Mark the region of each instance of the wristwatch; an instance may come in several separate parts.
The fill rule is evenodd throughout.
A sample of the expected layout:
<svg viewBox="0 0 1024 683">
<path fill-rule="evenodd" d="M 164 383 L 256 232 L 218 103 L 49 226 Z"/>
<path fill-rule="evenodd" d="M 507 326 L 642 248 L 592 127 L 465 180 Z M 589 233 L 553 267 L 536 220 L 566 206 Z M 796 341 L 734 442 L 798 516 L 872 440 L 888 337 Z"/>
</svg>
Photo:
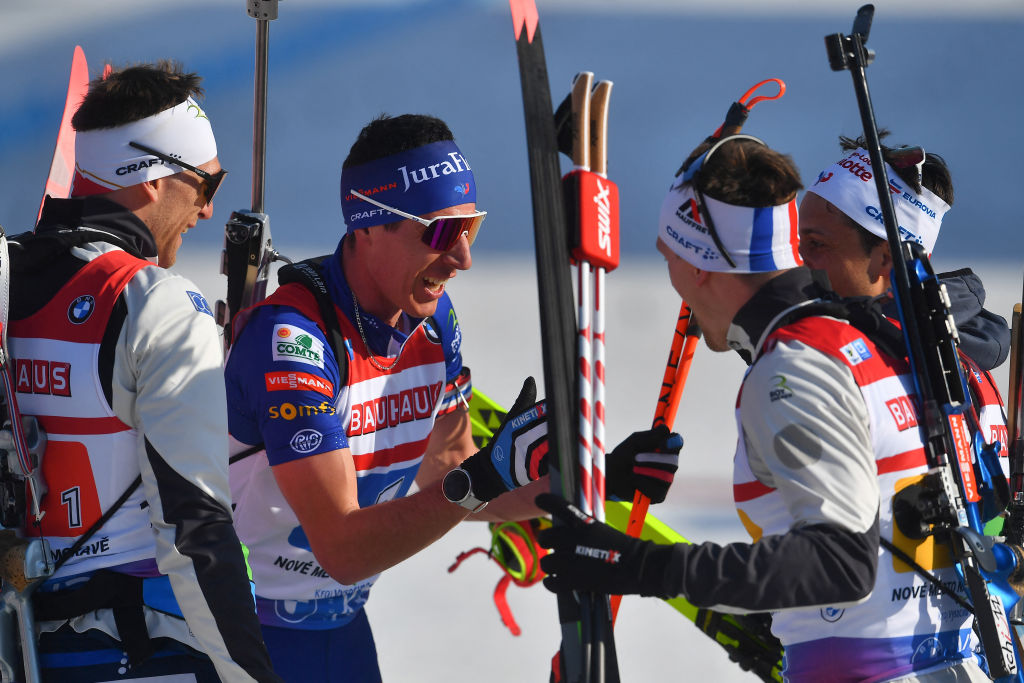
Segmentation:
<svg viewBox="0 0 1024 683">
<path fill-rule="evenodd" d="M 448 472 L 445 476 L 442 483 L 442 490 L 447 500 L 463 507 L 475 513 L 487 506 L 487 501 L 481 501 L 473 495 L 471 478 L 468 472 L 460 467 L 457 467 Z"/>
</svg>

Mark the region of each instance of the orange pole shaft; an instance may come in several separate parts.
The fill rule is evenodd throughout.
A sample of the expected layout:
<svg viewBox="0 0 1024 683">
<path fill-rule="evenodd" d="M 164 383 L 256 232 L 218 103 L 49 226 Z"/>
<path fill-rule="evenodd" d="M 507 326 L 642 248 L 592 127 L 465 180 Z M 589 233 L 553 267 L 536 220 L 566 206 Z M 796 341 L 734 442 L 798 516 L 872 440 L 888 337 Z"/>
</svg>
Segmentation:
<svg viewBox="0 0 1024 683">
<path fill-rule="evenodd" d="M 680 399 L 689 371 L 699 338 L 699 332 L 692 334 L 687 333 L 690 326 L 691 312 L 684 300 L 681 305 L 668 360 L 663 378 L 661 391 L 656 407 L 653 427 L 663 423 L 671 430 L 673 425 Z M 636 490 L 626 530 L 627 535 L 635 538 L 640 536 L 651 500 L 639 491 Z M 622 596 L 616 595 L 610 597 L 613 622 L 617 616 Z"/>
</svg>

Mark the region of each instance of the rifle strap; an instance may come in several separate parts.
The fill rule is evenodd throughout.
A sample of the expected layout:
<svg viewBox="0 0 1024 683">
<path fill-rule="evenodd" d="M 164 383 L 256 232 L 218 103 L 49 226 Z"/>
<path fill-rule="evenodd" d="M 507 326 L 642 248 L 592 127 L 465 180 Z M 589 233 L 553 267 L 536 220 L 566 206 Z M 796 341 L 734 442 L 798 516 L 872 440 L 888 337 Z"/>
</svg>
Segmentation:
<svg viewBox="0 0 1024 683">
<path fill-rule="evenodd" d="M 974 607 L 958 595 L 944 586 L 933 574 L 923 567 L 912 557 L 887 539 L 879 537 L 880 545 L 909 566 L 919 575 L 936 588 L 939 594 L 944 594 L 951 598 L 961 607 L 971 614 L 974 614 Z"/>
</svg>

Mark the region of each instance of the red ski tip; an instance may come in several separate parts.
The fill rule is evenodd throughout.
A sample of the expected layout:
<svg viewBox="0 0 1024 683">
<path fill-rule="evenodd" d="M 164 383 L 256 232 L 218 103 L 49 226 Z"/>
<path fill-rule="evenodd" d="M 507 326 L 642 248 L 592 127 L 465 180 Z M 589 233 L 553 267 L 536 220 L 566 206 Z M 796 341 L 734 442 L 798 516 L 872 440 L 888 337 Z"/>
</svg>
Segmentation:
<svg viewBox="0 0 1024 683">
<path fill-rule="evenodd" d="M 518 41 L 522 33 L 523 26 L 527 32 L 527 42 L 532 43 L 535 34 L 539 23 L 539 14 L 534 0 L 510 0 L 510 5 L 514 29 L 515 39 Z"/>
</svg>

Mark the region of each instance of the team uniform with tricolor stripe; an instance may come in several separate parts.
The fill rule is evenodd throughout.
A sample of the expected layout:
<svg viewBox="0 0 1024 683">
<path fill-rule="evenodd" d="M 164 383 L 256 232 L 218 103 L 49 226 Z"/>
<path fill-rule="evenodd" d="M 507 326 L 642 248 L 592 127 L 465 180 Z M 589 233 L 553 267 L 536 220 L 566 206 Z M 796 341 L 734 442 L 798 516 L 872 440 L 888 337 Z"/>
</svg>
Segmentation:
<svg viewBox="0 0 1024 683">
<path fill-rule="evenodd" d="M 953 591 L 964 594 L 945 549 L 902 537 L 892 524 L 892 496 L 921 478 L 927 469 L 911 383 L 904 360 L 887 357 L 872 339 L 844 319 L 824 316 L 854 309 L 821 302 L 830 296 L 824 282 L 806 268 L 795 268 L 771 279 L 736 314 L 727 334 L 727 343 L 751 364 L 737 400 L 739 442 L 734 462 L 734 496 L 739 517 L 754 542 L 676 546 L 666 579 L 667 593 L 683 595 L 697 607 L 732 613 L 771 612 L 773 632 L 785 646 L 784 673 L 786 681 L 883 681 L 936 669 L 956 668 L 960 676 L 983 675 L 972 660 L 971 616 L 880 547 L 880 536 L 912 555 Z M 870 308 L 876 322 L 884 318 L 880 309 Z"/>
<path fill-rule="evenodd" d="M 400 363 L 387 373 L 373 366 L 353 319 L 351 297 L 337 254 L 325 262 L 324 277 L 336 306 L 346 352 L 347 379 L 343 383 L 338 362 L 324 332 L 315 300 L 300 284 L 285 285 L 249 312 L 226 365 L 230 427 L 235 451 L 241 451 L 245 444 L 265 444 L 266 450 L 235 462 L 230 470 L 238 533 L 250 550 L 260 620 L 264 625 L 307 630 L 334 629 L 357 618 L 377 577 L 371 577 L 354 585 L 339 584 L 318 565 L 304 533 L 273 477 L 272 466 L 347 448 L 354 462 L 360 508 L 407 495 L 420 466 L 437 416 L 453 411 L 470 392 L 468 374 L 463 372 L 457 320 L 447 295 L 440 300 L 435 316 L 421 321 L 402 318 L 412 328 L 406 335 L 363 312 L 364 328 L 377 348 L 388 347 L 390 357 L 380 359 L 386 367 L 400 354 Z"/>
<path fill-rule="evenodd" d="M 741 393 L 740 411 L 759 412 L 764 428 L 737 415 L 743 429 L 734 471 L 738 512 L 756 541 L 807 523 L 833 523 L 854 531 L 866 530 L 877 512 L 879 534 L 912 556 L 946 586 L 962 595 L 964 591 L 945 547 L 936 547 L 933 539 L 917 541 L 906 538 L 893 525 L 892 498 L 899 490 L 919 481 L 928 469 L 917 422 L 912 380 L 905 361 L 889 358 L 848 322 L 813 316 L 776 331 L 766 342 L 767 350 L 753 367 Z M 945 595 L 941 595 L 907 565 L 879 547 L 876 581 L 870 597 L 858 604 L 809 604 L 773 613 L 773 631 L 786 648 L 786 677 L 793 681 L 842 680 L 882 680 L 970 656 L 970 615 Z M 866 415 L 866 433 L 850 422 L 854 437 L 843 452 L 829 452 L 827 438 L 816 462 L 805 452 L 806 461 L 788 462 L 787 450 L 776 446 L 770 454 L 765 429 L 784 441 L 798 437 L 786 434 L 786 420 L 817 404 L 822 411 L 853 410 L 855 415 Z M 831 420 L 826 416 L 812 429 L 833 431 Z M 877 481 L 871 482 L 867 445 L 871 451 Z M 818 394 L 833 393 L 831 401 Z M 775 377 L 787 378 L 783 386 Z M 842 426 L 832 433 L 843 435 Z"/>
<path fill-rule="evenodd" d="M 11 243 L 12 305 L 9 339 L 21 412 L 37 417 L 48 437 L 41 468 L 49 489 L 42 501 L 42 526 L 26 528 L 27 536 L 46 535 L 56 561 L 108 511 L 112 515 L 37 593 L 60 603 L 82 586 L 97 575 L 114 576 L 113 586 L 141 579 L 141 597 L 117 592 L 121 610 L 139 609 L 141 633 L 125 634 L 111 605 L 59 618 L 44 618 L 36 604 L 42 666 L 46 680 L 79 681 L 141 678 L 157 671 L 236 680 L 275 680 L 260 639 L 242 550 L 232 525 L 228 482 L 226 422 L 219 333 L 205 298 L 191 282 L 146 260 L 157 255 L 152 236 L 141 221 L 119 205 L 101 197 L 67 200 L 46 199 L 40 225 Z M 129 636 L 147 637 L 158 652 L 126 672 L 123 664 Z M 118 508 L 114 504 L 138 477 L 142 482 Z"/>
</svg>

